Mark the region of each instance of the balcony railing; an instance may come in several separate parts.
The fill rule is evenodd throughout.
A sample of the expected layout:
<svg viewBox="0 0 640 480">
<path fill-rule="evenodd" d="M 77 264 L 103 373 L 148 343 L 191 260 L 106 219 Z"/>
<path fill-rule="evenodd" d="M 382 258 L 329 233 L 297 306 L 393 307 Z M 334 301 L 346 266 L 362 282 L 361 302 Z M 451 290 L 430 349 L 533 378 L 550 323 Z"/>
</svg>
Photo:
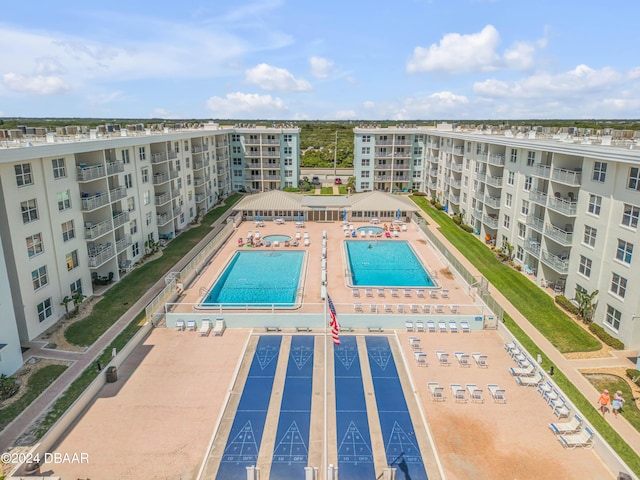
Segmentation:
<svg viewBox="0 0 640 480">
<path fill-rule="evenodd" d="M 94 225 L 87 226 L 90 222 L 85 223 L 85 239 L 89 240 L 93 240 L 111 231 L 112 229 L 110 220 L 106 220 L 101 222 Z"/>
<path fill-rule="evenodd" d="M 105 169 L 103 165 L 97 165 L 93 166 L 78 166 L 76 169 L 77 177 L 77 181 L 88 181 L 103 177 L 105 176 Z"/>
<path fill-rule="evenodd" d="M 526 225 L 541 233 L 543 232 L 544 228 L 544 220 L 540 218 L 536 217 L 530 214 L 527 218 Z"/>
<path fill-rule="evenodd" d="M 453 153 L 456 155 L 463 155 L 464 153 L 464 147 L 462 146 L 457 146 L 453 147 Z"/>
<path fill-rule="evenodd" d="M 542 191 L 534 190 L 529 192 L 529 199 L 534 202 L 543 206 L 546 206 L 548 195 Z"/>
<path fill-rule="evenodd" d="M 498 228 L 498 218 L 496 217 L 492 217 L 487 215 L 483 215 L 483 223 L 491 228 L 495 228 L 494 229 Z"/>
<path fill-rule="evenodd" d="M 195 194 L 194 196 L 196 204 L 202 202 L 206 200 L 206 195 L 202 194 Z"/>
<path fill-rule="evenodd" d="M 502 183 L 503 177 L 499 177 L 487 176 L 486 181 L 487 184 L 496 187 L 502 187 Z"/>
<path fill-rule="evenodd" d="M 493 165 L 502 166 L 505 164 L 505 155 L 503 154 L 499 154 L 495 153 L 490 155 L 488 159 L 488 163 Z"/>
<path fill-rule="evenodd" d="M 153 184 L 155 185 L 159 185 L 167 182 L 171 180 L 170 179 L 169 173 L 165 172 L 163 173 L 157 173 L 153 175 Z"/>
<path fill-rule="evenodd" d="M 476 190 L 478 191 L 474 192 L 474 197 L 475 199 L 483 202 L 484 200 L 484 191 L 482 190 Z"/>
<path fill-rule="evenodd" d="M 116 250 L 119 252 L 123 251 L 123 250 L 132 245 L 132 239 L 130 235 L 126 235 L 122 238 L 116 240 Z"/>
<path fill-rule="evenodd" d="M 484 198 L 484 203 L 494 208 L 499 208 L 500 204 L 501 197 L 495 197 L 487 195 Z"/>
<path fill-rule="evenodd" d="M 550 266 L 555 270 L 560 273 L 568 273 L 569 267 L 569 257 L 567 253 L 559 255 L 553 254 L 545 250 L 542 250 L 541 260 L 545 263 Z"/>
<path fill-rule="evenodd" d="M 460 180 L 453 178 L 451 178 L 450 181 L 450 185 L 457 189 L 461 188 L 461 184 Z"/>
<path fill-rule="evenodd" d="M 461 204 L 460 203 L 460 196 L 458 195 L 450 194 L 449 196 L 449 200 L 453 203 L 457 205 Z"/>
<path fill-rule="evenodd" d="M 566 231 L 555 226 L 553 224 L 547 223 L 545 227 L 544 234 L 549 237 L 561 244 L 569 246 L 572 244 L 573 236 L 573 231 Z"/>
<path fill-rule="evenodd" d="M 527 239 L 525 242 L 525 250 L 530 253 L 537 257 L 539 257 L 541 249 L 540 243 L 538 240 L 534 239 Z"/>
<path fill-rule="evenodd" d="M 113 202 L 122 199 L 126 197 L 126 188 L 123 186 L 119 186 L 114 189 L 110 190 L 109 195 L 110 193 L 110 201 Z"/>
<path fill-rule="evenodd" d="M 577 186 L 581 185 L 581 169 L 571 170 L 560 168 L 553 168 L 551 176 L 551 179 L 565 184 Z"/>
<path fill-rule="evenodd" d="M 182 214 L 183 212 L 184 211 L 182 206 L 177 206 L 173 208 L 173 216 L 176 217 Z"/>
<path fill-rule="evenodd" d="M 463 168 L 462 164 L 454 163 L 453 163 L 451 168 L 454 172 L 461 173 L 463 169 Z"/>
<path fill-rule="evenodd" d="M 81 205 L 82 211 L 90 211 L 98 208 L 108 204 L 109 202 L 109 198 L 107 194 L 98 193 L 91 196 L 81 198 Z"/>
<path fill-rule="evenodd" d="M 158 195 L 155 196 L 155 205 L 158 206 L 163 205 L 169 202 L 172 198 L 170 193 L 169 192 L 165 192 L 164 194 Z"/>
<path fill-rule="evenodd" d="M 95 248 L 89 248 L 89 267 L 94 268 L 98 267 L 106 262 L 115 256 L 115 251 L 112 245 L 109 242 L 108 244 L 99 246 Z"/>
<path fill-rule="evenodd" d="M 114 228 L 116 228 L 126 223 L 130 220 L 130 215 L 128 211 L 124 211 L 122 212 L 114 212 L 113 218 Z"/>
<path fill-rule="evenodd" d="M 477 154 L 476 155 L 476 160 L 482 162 L 487 162 L 488 153 L 479 153 Z"/>
<path fill-rule="evenodd" d="M 533 175 L 538 176 L 536 177 L 546 178 L 546 179 L 550 178 L 551 171 L 551 167 L 547 165 L 540 164 L 536 164 L 534 170 Z"/>
<path fill-rule="evenodd" d="M 168 158 L 167 155 L 163 152 L 159 152 L 155 153 L 151 153 L 151 163 L 154 164 L 165 162 L 169 159 Z M 176 152 L 173 152 L 176 157 L 178 155 L 174 153 Z"/>
<path fill-rule="evenodd" d="M 199 170 L 204 168 L 205 166 L 203 161 L 194 161 L 193 164 L 193 169 L 195 170 Z"/>
<path fill-rule="evenodd" d="M 167 213 L 163 213 L 156 216 L 156 222 L 157 226 L 161 226 L 166 224 L 170 221 L 172 220 L 172 216 Z"/>
<path fill-rule="evenodd" d="M 107 175 L 114 175 L 118 173 L 122 173 L 124 170 L 124 163 L 121 161 L 117 161 L 113 162 L 107 163 Z"/>
<path fill-rule="evenodd" d="M 474 209 L 472 214 L 473 214 L 474 217 L 479 220 L 482 220 L 483 216 L 483 213 L 481 209 Z"/>
<path fill-rule="evenodd" d="M 566 199 L 554 197 L 549 197 L 548 202 L 548 207 L 558 212 L 569 216 L 573 216 L 577 214 L 577 202 Z"/>
<path fill-rule="evenodd" d="M 434 182 L 429 182 L 429 184 L 428 185 L 431 190 L 436 190 L 437 188 L 437 184 Z"/>
<path fill-rule="evenodd" d="M 173 150 L 169 150 L 168 155 L 168 159 L 176 159 L 177 157 L 177 152 L 176 152 Z"/>
<path fill-rule="evenodd" d="M 435 169 L 430 169 L 429 171 L 429 175 L 433 176 L 437 176 L 438 174 L 438 170 L 437 168 Z"/>
</svg>

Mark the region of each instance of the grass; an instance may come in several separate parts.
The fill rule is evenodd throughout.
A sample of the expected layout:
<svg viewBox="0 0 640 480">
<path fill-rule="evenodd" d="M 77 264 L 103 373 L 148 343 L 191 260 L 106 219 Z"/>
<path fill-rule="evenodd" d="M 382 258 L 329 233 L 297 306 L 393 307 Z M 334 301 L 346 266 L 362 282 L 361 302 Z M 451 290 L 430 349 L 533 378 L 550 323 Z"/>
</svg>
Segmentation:
<svg viewBox="0 0 640 480">
<path fill-rule="evenodd" d="M 439 226 L 441 232 L 527 319 L 561 352 L 595 351 L 602 348 L 601 343 L 577 324 L 556 306 L 552 298 L 519 272 L 497 259 L 496 255 L 480 241 L 455 225 L 446 213 L 432 208 L 427 198 L 412 196 L 413 201 L 429 215 Z"/>
<path fill-rule="evenodd" d="M 342 195 L 347 195 L 348 193 L 348 187 L 344 185 L 340 185 L 338 188 L 339 194 Z"/>
<path fill-rule="evenodd" d="M 67 369 L 67 365 L 47 365 L 31 375 L 27 384 L 25 393 L 15 402 L 0 410 L 0 429 L 3 428 L 12 421 L 26 408 L 52 383 Z"/>
<path fill-rule="evenodd" d="M 600 391 L 608 388 L 612 399 L 616 391 L 621 391 L 625 402 L 620 412 L 625 419 L 636 429 L 640 431 L 640 412 L 632 399 L 633 393 L 627 382 L 622 378 L 616 375 L 608 374 L 586 374 L 585 376 L 596 389 Z"/>
<path fill-rule="evenodd" d="M 321 187 L 320 195 L 333 195 L 333 187 Z"/>
<path fill-rule="evenodd" d="M 96 303 L 91 314 L 84 319 L 73 324 L 65 331 L 65 338 L 71 343 L 83 346 L 91 345 L 137 301 L 148 290 L 182 258 L 200 242 L 211 230 L 211 224 L 242 197 L 239 193 L 226 198 L 225 205 L 213 209 L 205 215 L 201 225 L 192 228 L 178 236 L 164 248 L 162 256 L 154 260 L 145 263 L 128 274 L 126 278 L 112 286 L 104 295 L 103 299 Z"/>
</svg>

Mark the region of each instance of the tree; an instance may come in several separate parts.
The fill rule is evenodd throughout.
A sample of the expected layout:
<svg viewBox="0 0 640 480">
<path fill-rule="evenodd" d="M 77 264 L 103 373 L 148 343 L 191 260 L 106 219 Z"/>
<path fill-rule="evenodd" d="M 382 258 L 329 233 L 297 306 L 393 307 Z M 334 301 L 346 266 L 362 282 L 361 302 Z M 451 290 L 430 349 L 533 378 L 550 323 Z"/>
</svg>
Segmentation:
<svg viewBox="0 0 640 480">
<path fill-rule="evenodd" d="M 590 323 L 592 319 L 593 312 L 595 308 L 595 304 L 594 299 L 598 294 L 600 290 L 596 290 L 590 294 L 586 291 L 580 290 L 576 288 L 576 295 L 575 297 L 578 304 L 578 314 L 582 319 L 584 323 Z"/>
<path fill-rule="evenodd" d="M 83 300 L 87 297 L 81 293 L 83 292 L 77 291 L 75 293 L 74 291 L 72 298 L 74 305 L 74 310 L 77 312 L 79 306 L 83 301 Z"/>
<path fill-rule="evenodd" d="M 60 305 L 64 306 L 66 315 L 68 318 L 69 314 L 69 303 L 73 302 L 73 298 L 68 296 L 65 296 L 60 304 Z"/>
</svg>

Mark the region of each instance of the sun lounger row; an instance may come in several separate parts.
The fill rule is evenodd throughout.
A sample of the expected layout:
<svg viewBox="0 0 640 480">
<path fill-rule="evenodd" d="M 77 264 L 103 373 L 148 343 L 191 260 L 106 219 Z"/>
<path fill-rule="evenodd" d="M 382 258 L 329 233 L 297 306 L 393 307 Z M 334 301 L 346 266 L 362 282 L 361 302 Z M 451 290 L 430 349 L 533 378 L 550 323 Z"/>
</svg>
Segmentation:
<svg viewBox="0 0 640 480">
<path fill-rule="evenodd" d="M 432 321 L 426 321 L 426 331 L 425 328 L 425 323 L 421 321 L 415 322 L 407 320 L 405 323 L 405 329 L 409 332 L 423 332 L 427 331 L 432 333 L 438 331 L 444 333 L 448 332 L 456 333 L 460 330 L 465 333 L 470 333 L 470 328 L 469 323 L 465 321 L 460 321 L 460 327 L 458 327 L 458 323 L 454 321 L 444 322 L 446 321 L 439 321 L 436 329 L 436 323 Z"/>
<path fill-rule="evenodd" d="M 362 302 L 353 302 L 354 311 L 358 313 L 363 313 L 366 308 L 371 313 L 377 313 L 380 311 L 385 313 L 414 314 L 419 314 L 424 313 L 428 314 L 435 313 L 445 313 L 441 305 L 437 305 L 397 304 L 382 304 L 370 303 L 364 306 Z M 464 332 L 470 332 L 470 327 L 468 321 L 462 321 L 459 328 Z M 452 314 L 457 314 L 459 306 L 455 305 L 449 307 Z M 449 325 L 455 325 L 450 329 L 457 332 L 457 325 L 455 321 L 449 321 Z M 446 331 L 446 322 L 443 328 L 445 329 L 440 331 Z M 424 327 L 424 322 L 417 322 L 422 324 Z M 415 325 L 416 329 L 418 324 Z"/>
<path fill-rule="evenodd" d="M 457 361 L 459 366 L 464 367 L 469 367 L 472 365 L 470 359 L 472 358 L 478 367 L 483 368 L 488 368 L 487 355 L 483 355 L 477 352 L 475 352 L 470 355 L 463 352 L 458 351 L 453 353 Z M 438 362 L 441 366 L 450 366 L 449 358 L 449 354 L 442 350 L 436 350 L 436 355 Z"/>
<path fill-rule="evenodd" d="M 594 433 L 591 428 L 585 425 L 581 417 L 575 414 L 572 419 L 567 422 L 561 423 L 550 423 L 549 426 L 553 433 L 556 434 L 559 441 L 565 448 L 573 449 L 578 447 L 585 448 L 592 448 L 594 441 Z"/>
<path fill-rule="evenodd" d="M 451 383 L 449 386 L 452 398 L 457 402 L 465 403 L 469 400 L 475 403 L 484 403 L 483 390 L 476 384 L 459 384 Z M 429 390 L 432 401 L 445 401 L 444 388 L 436 382 L 428 382 L 427 386 Z M 497 388 L 498 386 L 490 383 L 487 387 L 491 393 L 494 401 L 505 402 L 504 394 L 504 390 Z"/>
<path fill-rule="evenodd" d="M 215 336 L 221 336 L 226 328 L 226 324 L 223 318 L 217 318 L 214 326 L 212 326 L 212 322 L 208 319 L 202 319 L 199 330 L 195 320 L 189 320 L 185 322 L 183 319 L 179 319 L 175 322 L 174 329 L 178 331 L 198 331 L 200 336 L 208 336 L 212 329 Z"/>
</svg>

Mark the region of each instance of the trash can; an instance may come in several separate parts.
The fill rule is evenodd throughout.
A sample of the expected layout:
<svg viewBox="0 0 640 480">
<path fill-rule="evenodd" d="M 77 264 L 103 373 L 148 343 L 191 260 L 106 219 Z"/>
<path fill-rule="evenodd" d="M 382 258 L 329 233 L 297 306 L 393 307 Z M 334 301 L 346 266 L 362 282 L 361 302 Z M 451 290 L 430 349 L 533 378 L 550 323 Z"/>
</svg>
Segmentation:
<svg viewBox="0 0 640 480">
<path fill-rule="evenodd" d="M 117 381 L 117 369 L 115 366 L 111 366 L 106 369 L 106 379 L 107 383 L 113 383 Z"/>
</svg>

